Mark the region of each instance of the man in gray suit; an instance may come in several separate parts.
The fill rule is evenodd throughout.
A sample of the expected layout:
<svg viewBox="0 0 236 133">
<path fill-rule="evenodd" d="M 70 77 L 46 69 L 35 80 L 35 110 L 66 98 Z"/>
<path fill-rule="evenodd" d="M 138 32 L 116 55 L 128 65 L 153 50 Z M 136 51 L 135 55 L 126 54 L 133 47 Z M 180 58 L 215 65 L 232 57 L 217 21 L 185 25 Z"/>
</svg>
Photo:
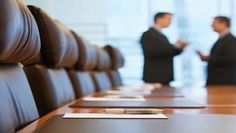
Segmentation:
<svg viewBox="0 0 236 133">
<path fill-rule="evenodd" d="M 145 82 L 156 83 L 169 84 L 170 81 L 172 81 L 174 76 L 173 71 L 173 57 L 176 55 L 180 54 L 185 46 L 186 46 L 186 42 L 182 40 L 177 40 L 177 42 L 173 45 L 169 42 L 168 38 L 162 33 L 162 29 L 166 28 L 170 25 L 172 17 L 172 14 L 167 12 L 160 12 L 155 15 L 154 20 L 154 26 L 145 32 L 143 34 L 141 38 L 141 45 L 143 50 L 144 58 L 144 62 L 143 79 Z"/>
<path fill-rule="evenodd" d="M 236 84 L 236 39 L 230 32 L 230 19 L 224 16 L 218 16 L 216 17 L 215 17 L 213 22 L 212 25 L 213 30 L 219 34 L 219 39 L 216 41 L 211 50 L 210 55 L 205 55 L 199 51 L 197 51 L 198 54 L 201 59 L 202 60 L 208 62 L 207 83 L 205 84 L 210 85 L 214 84 L 229 85 Z"/>
</svg>

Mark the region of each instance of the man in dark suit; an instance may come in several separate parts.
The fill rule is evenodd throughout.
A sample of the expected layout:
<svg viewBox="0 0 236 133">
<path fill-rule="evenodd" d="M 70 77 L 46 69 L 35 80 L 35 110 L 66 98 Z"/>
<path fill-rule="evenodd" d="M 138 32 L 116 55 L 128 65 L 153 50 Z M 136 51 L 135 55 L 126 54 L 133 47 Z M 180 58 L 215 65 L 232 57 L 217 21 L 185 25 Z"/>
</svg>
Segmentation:
<svg viewBox="0 0 236 133">
<path fill-rule="evenodd" d="M 219 38 L 215 43 L 212 48 L 209 56 L 204 55 L 204 54 L 199 51 L 197 51 L 198 54 L 201 59 L 202 60 L 208 62 L 207 85 L 217 84 L 226 85 L 236 84 L 236 39 L 230 32 L 230 19 L 224 16 L 218 16 L 214 18 L 214 20 L 212 26 L 215 32 L 219 33 Z"/>
<path fill-rule="evenodd" d="M 156 83 L 169 84 L 170 81 L 172 81 L 174 76 L 173 71 L 173 57 L 181 53 L 183 49 L 186 45 L 185 41 L 181 40 L 177 40 L 177 41 L 174 46 L 169 42 L 168 38 L 163 34 L 161 30 L 164 28 L 166 28 L 170 25 L 171 21 L 172 15 L 171 13 L 164 12 L 160 12 L 155 15 L 154 20 L 155 25 L 148 30 L 148 31 L 144 32 L 141 38 L 141 44 L 143 51 L 144 57 L 144 61 L 143 80 L 146 82 L 152 83 Z"/>
</svg>

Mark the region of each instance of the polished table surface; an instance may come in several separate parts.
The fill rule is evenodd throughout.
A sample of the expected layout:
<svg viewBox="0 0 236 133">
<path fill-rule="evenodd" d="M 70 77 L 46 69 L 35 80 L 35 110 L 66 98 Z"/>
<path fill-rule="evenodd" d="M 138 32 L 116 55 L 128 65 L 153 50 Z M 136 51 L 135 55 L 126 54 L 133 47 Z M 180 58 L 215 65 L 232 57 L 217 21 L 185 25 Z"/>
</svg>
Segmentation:
<svg viewBox="0 0 236 133">
<path fill-rule="evenodd" d="M 198 103 L 194 101 L 190 100 L 180 99 L 147 99 L 149 100 L 141 101 L 87 101 L 79 100 L 75 103 L 71 105 L 70 106 L 70 107 L 75 108 L 162 108 L 160 109 L 165 108 L 203 108 L 207 106 L 204 104 Z"/>
<path fill-rule="evenodd" d="M 62 115 L 55 116 L 50 119 L 45 126 L 38 128 L 36 132 L 43 133 L 54 133 L 52 132 L 61 133 L 80 133 L 78 132 L 85 133 L 151 133 L 155 132 L 166 133 L 235 133 L 236 129 L 235 122 L 236 124 L 236 116 L 230 115 L 202 115 L 204 114 L 194 115 L 172 114 L 173 115 L 168 115 L 168 119 L 66 119 L 62 118 Z"/>
<path fill-rule="evenodd" d="M 169 109 L 164 109 L 164 114 L 215 114 L 236 115 L 236 86 L 208 86 L 207 88 L 203 87 L 189 87 L 177 88 L 173 91 L 181 90 L 180 91 L 184 93 L 185 97 L 181 98 L 182 99 L 186 99 L 193 100 L 200 103 L 206 104 L 207 106 L 206 108 L 194 109 L 173 109 L 167 108 Z M 37 120 L 21 130 L 19 132 L 25 133 L 26 132 L 30 132 L 34 131 L 37 127 L 39 127 L 44 123 L 51 117 L 57 114 L 62 114 L 70 112 L 77 113 L 84 112 L 82 113 L 92 112 L 96 112 L 100 109 L 96 108 L 70 108 L 69 105 L 70 105 L 76 102 L 77 101 L 74 101 L 57 109 Z M 145 96 L 146 98 L 155 99 L 160 99 L 162 98 L 155 97 L 149 96 L 151 97 Z M 168 91 L 169 91 L 168 87 L 164 87 L 168 89 Z M 180 99 L 180 98 L 174 98 L 176 99 Z M 164 88 L 163 91 L 165 91 Z"/>
<path fill-rule="evenodd" d="M 184 93 L 180 90 L 182 89 L 176 89 L 169 87 L 164 87 L 161 89 L 157 89 L 153 90 L 151 94 L 144 94 L 144 96 L 158 98 L 167 98 L 180 97 L 184 97 Z M 93 95 L 96 96 L 105 96 L 110 94 L 104 93 L 100 93 L 98 94 Z"/>
</svg>

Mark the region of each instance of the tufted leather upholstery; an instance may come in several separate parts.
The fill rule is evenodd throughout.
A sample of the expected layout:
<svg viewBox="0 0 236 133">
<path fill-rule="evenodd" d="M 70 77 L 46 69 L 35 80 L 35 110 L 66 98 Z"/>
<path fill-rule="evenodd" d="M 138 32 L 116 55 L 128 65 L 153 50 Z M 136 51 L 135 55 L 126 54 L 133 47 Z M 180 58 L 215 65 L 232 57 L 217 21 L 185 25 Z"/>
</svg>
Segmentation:
<svg viewBox="0 0 236 133">
<path fill-rule="evenodd" d="M 79 48 L 79 58 L 77 62 L 76 67 L 79 70 L 91 70 L 95 69 L 95 68 L 97 64 L 97 52 L 96 47 L 86 40 L 74 32 L 72 31 L 73 34 L 76 39 L 77 44 Z"/>
<path fill-rule="evenodd" d="M 97 92 L 103 92 L 107 90 L 112 89 L 112 85 L 110 80 L 107 74 L 105 73 L 107 72 L 101 71 L 95 71 L 97 72 L 92 72 L 92 76 L 95 86 Z"/>
<path fill-rule="evenodd" d="M 0 35 L 1 33 L 0 42 L 1 42 L 0 49 L 0 62 L 11 63 L 22 62 L 23 64 L 27 64 L 34 60 L 34 59 L 37 55 L 39 53 L 40 47 L 40 42 L 38 30 L 36 23 L 32 15 L 24 4 L 19 1 L 21 0 L 1 0 L 0 9 Z"/>
<path fill-rule="evenodd" d="M 107 73 L 111 81 L 112 85 L 113 88 L 121 86 L 123 86 L 123 82 L 120 74 L 118 70 L 120 68 L 124 66 L 124 58 L 121 52 L 116 48 L 110 45 L 106 45 L 104 48 L 109 54 L 109 55 L 111 59 L 112 65 L 111 64 L 111 69 L 107 71 Z"/>
<path fill-rule="evenodd" d="M 124 58 L 121 52 L 116 48 L 110 45 L 106 45 L 104 48 L 109 54 L 109 55 L 111 59 L 112 65 L 111 64 L 111 69 L 118 69 L 124 66 L 124 62 L 125 62 Z"/>
<path fill-rule="evenodd" d="M 37 7 L 29 6 L 30 10 L 34 16 L 38 25 L 41 39 L 42 48 L 40 52 L 40 60 L 37 64 L 31 63 L 33 64 L 23 67 L 26 74 L 30 84 L 36 103 L 40 116 L 42 116 L 59 107 L 75 99 L 74 89 L 73 88 L 70 80 L 68 75 L 63 67 L 71 68 L 76 64 L 78 57 L 78 49 L 75 38 L 73 36 L 70 31 L 66 28 L 60 23 L 54 20 L 47 15 L 44 11 Z"/>
<path fill-rule="evenodd" d="M 15 132 L 24 126 L 37 119 L 38 117 L 38 112 L 33 98 L 32 93 L 25 75 L 23 71 L 22 67 L 19 62 L 26 64 L 31 63 L 35 58 L 38 54 L 40 49 L 40 42 L 39 35 L 36 23 L 32 15 L 25 5 L 19 0 L 1 0 L 0 9 L 0 60 L 0 133 L 11 133 Z"/>
<path fill-rule="evenodd" d="M 102 71 L 109 70 L 111 67 L 111 60 L 109 55 L 107 51 L 106 51 L 102 48 L 97 47 L 97 52 L 98 50 L 97 54 L 98 52 L 98 61 L 96 69 L 100 71 Z"/>
<path fill-rule="evenodd" d="M 1 64 L 0 67 L 0 87 L 1 85 L 0 92 L 0 108 L 1 106 L 0 113 L 0 132 L 3 133 L 12 133 L 18 130 L 24 126 L 37 119 L 38 117 L 38 113 L 33 96 L 25 75 L 22 69 L 22 67 L 16 64 L 11 64 L 5 65 Z"/>
<path fill-rule="evenodd" d="M 76 65 L 75 69 L 73 71 L 72 69 L 68 70 L 68 73 L 71 79 L 76 95 L 76 97 L 80 97 L 86 95 L 92 94 L 95 90 L 95 86 L 93 82 L 93 80 L 91 76 L 91 70 L 92 70 L 96 67 L 97 61 L 97 53 L 96 48 L 95 46 L 90 44 L 89 42 L 85 40 L 77 34 L 76 33 L 72 31 L 73 34 L 76 39 L 77 43 L 77 44 L 79 47 L 79 58 Z"/>
<path fill-rule="evenodd" d="M 93 82 L 93 80 L 91 76 L 91 73 L 88 71 L 84 71 L 72 70 L 68 70 L 68 73 L 71 79 L 76 95 L 77 98 L 83 96 L 91 94 L 95 92 L 95 86 Z"/>
<path fill-rule="evenodd" d="M 110 80 L 106 72 L 107 71 L 110 69 L 111 65 L 110 57 L 109 56 L 107 52 L 103 48 L 97 47 L 98 55 L 98 61 L 96 69 L 96 71 L 92 72 L 92 75 L 96 89 L 96 91 L 104 91 L 108 90 L 112 88 L 112 85 Z"/>
<path fill-rule="evenodd" d="M 66 72 L 63 68 L 54 69 L 45 67 L 44 65 L 33 65 L 25 67 L 24 66 L 24 70 L 26 74 L 30 84 L 34 97 L 40 116 L 42 116 L 59 107 L 75 99 L 75 96 L 74 91 L 68 76 Z"/>
<path fill-rule="evenodd" d="M 76 41 L 70 31 L 59 22 L 54 20 L 47 15 L 44 11 L 37 7 L 33 6 L 28 6 L 28 7 L 34 16 L 37 22 L 39 29 L 42 47 L 41 52 L 41 63 L 50 67 L 56 68 L 61 67 L 72 67 L 74 66 L 78 58 L 78 48 L 76 42 Z"/>
<path fill-rule="evenodd" d="M 107 74 L 111 82 L 113 88 L 120 87 L 118 86 L 123 86 L 124 85 L 120 74 L 118 70 L 109 70 L 108 69 Z"/>
</svg>

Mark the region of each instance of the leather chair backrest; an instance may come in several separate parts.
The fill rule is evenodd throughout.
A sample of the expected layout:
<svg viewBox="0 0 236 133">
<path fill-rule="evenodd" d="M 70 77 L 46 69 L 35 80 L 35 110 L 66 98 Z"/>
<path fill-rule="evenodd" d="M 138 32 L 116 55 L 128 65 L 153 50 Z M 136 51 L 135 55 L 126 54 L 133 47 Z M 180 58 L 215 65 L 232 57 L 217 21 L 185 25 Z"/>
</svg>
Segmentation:
<svg viewBox="0 0 236 133">
<path fill-rule="evenodd" d="M 95 70 L 95 71 L 92 72 L 92 75 L 96 89 L 97 92 L 102 92 L 107 90 L 112 89 L 112 85 L 110 80 L 106 72 L 110 70 L 111 64 L 110 58 L 108 54 L 103 48 L 97 47 L 98 61 L 97 66 Z"/>
<path fill-rule="evenodd" d="M 91 44 L 91 43 L 80 36 L 76 33 L 72 31 L 73 34 L 76 39 L 77 44 L 79 48 L 79 56 L 76 66 L 75 66 L 77 70 L 83 71 L 83 70 L 85 71 L 94 70 L 97 64 L 98 60 L 97 54 L 97 50 L 95 46 Z"/>
<path fill-rule="evenodd" d="M 37 56 L 40 50 L 40 42 L 38 30 L 36 23 L 32 15 L 25 5 L 19 0 L 1 0 L 0 9 L 0 60 L 0 133 L 11 133 L 15 132 L 26 125 L 35 120 L 39 117 L 38 113 L 32 93 L 26 77 L 23 70 L 21 65 L 19 63 L 27 64 L 33 61 Z"/>
<path fill-rule="evenodd" d="M 1 106 L 0 113 L 0 132 L 2 133 L 15 132 L 26 125 L 35 120 L 39 117 L 35 102 L 29 85 L 27 79 L 21 66 L 16 64 L 1 64 L 0 67 L 0 108 Z"/>
<path fill-rule="evenodd" d="M 95 86 L 97 92 L 102 92 L 106 91 L 110 89 L 112 89 L 112 85 L 110 80 L 106 72 L 100 71 L 96 71 L 98 72 L 92 72 L 92 76 Z"/>
<path fill-rule="evenodd" d="M 78 58 L 78 49 L 75 38 L 73 36 L 69 30 L 59 22 L 54 20 L 49 16 L 41 9 L 37 7 L 33 6 L 28 6 L 28 7 L 35 18 L 36 21 L 39 28 L 39 30 L 41 41 L 41 45 L 42 47 L 40 53 L 41 54 L 40 58 L 41 60 L 37 63 L 39 64 L 43 64 L 49 67 L 55 68 L 68 67 L 66 68 L 72 67 L 75 65 Z"/>
<path fill-rule="evenodd" d="M 64 68 L 73 68 L 77 61 L 78 57 L 78 48 L 75 39 L 69 30 L 59 22 L 55 21 L 42 10 L 40 8 L 33 6 L 28 6 L 33 15 L 34 16 L 38 26 L 40 35 L 42 48 L 40 52 L 40 56 L 37 58 L 41 59 L 36 63 L 32 62 L 32 64 L 24 67 L 24 70 L 26 74 L 30 84 L 37 106 L 40 116 L 42 116 L 59 107 L 75 99 L 75 93 L 68 75 Z"/>
<path fill-rule="evenodd" d="M 78 98 L 84 96 L 89 95 L 95 92 L 95 87 L 90 71 L 77 71 L 76 69 L 74 70 L 68 70 L 69 75 L 72 82 L 73 86 L 75 90 L 76 96 Z"/>
<path fill-rule="evenodd" d="M 19 62 L 19 61 L 24 64 L 27 64 L 32 62 L 36 57 L 37 56 L 40 49 L 40 41 L 39 37 L 38 28 L 34 19 L 32 15 L 24 4 L 19 0 L 2 0 L 0 6 L 0 25 L 0 31 L 1 35 L 0 40 L 1 43 L 0 48 L 1 52 L 0 53 L 0 62 L 11 63 Z"/>
<path fill-rule="evenodd" d="M 79 47 L 79 58 L 76 65 L 74 69 L 69 69 L 68 72 L 72 82 L 76 95 L 77 98 L 83 96 L 91 94 L 95 92 L 95 86 L 91 75 L 91 71 L 96 67 L 97 61 L 97 53 L 96 48 L 95 46 L 90 44 L 90 43 L 74 32 L 72 31 L 73 34 L 76 39 L 78 47 Z"/>
<path fill-rule="evenodd" d="M 107 71 L 107 74 L 111 82 L 112 86 L 112 88 L 116 88 L 124 85 L 122 78 L 118 70 L 111 70 Z"/>
<path fill-rule="evenodd" d="M 98 47 L 97 48 L 97 52 L 98 50 L 97 54 L 98 58 L 98 62 L 97 65 L 96 70 L 101 71 L 105 71 L 110 69 L 112 64 L 111 63 L 111 59 L 107 51 L 102 48 Z"/>
<path fill-rule="evenodd" d="M 124 85 L 120 74 L 118 69 L 124 66 L 124 57 L 120 51 L 120 50 L 110 45 L 106 45 L 104 48 L 109 54 L 112 63 L 111 68 L 107 73 L 111 81 L 113 89 L 114 88 L 119 87 L 119 86 L 123 86 Z"/>
<path fill-rule="evenodd" d="M 120 50 L 110 45 L 106 45 L 104 48 L 108 53 L 110 57 L 112 63 L 111 64 L 111 69 L 115 70 L 120 68 L 123 67 L 125 62 L 124 57 Z"/>
<path fill-rule="evenodd" d="M 41 65 L 32 65 L 30 66 L 24 67 L 24 70 L 26 74 L 30 84 L 34 97 L 40 116 L 42 116 L 56 109 L 61 106 L 70 102 L 75 99 L 75 95 L 74 90 L 68 75 L 65 70 L 66 69 L 60 68 L 55 69 L 49 68 L 45 67 L 47 66 Z"/>
</svg>

